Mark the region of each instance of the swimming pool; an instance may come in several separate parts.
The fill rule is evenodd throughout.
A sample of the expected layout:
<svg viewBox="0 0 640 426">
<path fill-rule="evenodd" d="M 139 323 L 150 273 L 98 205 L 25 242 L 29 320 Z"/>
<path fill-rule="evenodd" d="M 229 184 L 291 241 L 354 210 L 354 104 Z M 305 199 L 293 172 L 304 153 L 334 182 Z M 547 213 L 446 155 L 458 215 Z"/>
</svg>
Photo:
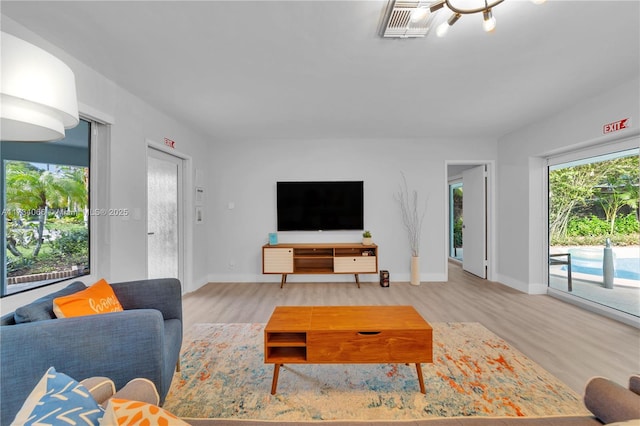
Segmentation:
<svg viewBox="0 0 640 426">
<path fill-rule="evenodd" d="M 571 248 L 567 250 L 571 255 L 571 260 L 572 272 L 582 273 L 597 276 L 603 276 L 603 248 L 597 247 L 590 247 L 588 248 Z M 614 277 L 623 279 L 640 280 L 640 257 L 630 257 L 635 252 L 637 256 L 637 251 L 631 250 L 621 250 L 613 248 Z"/>
</svg>

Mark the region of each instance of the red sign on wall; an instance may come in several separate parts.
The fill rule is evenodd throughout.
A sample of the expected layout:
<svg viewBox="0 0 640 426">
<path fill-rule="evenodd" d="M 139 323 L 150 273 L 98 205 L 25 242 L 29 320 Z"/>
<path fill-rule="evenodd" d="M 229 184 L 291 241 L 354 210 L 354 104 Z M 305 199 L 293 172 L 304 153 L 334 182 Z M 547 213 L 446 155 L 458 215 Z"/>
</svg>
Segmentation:
<svg viewBox="0 0 640 426">
<path fill-rule="evenodd" d="M 627 118 L 618 121 L 606 124 L 603 127 L 603 134 L 605 134 L 621 130 L 627 128 L 628 128 L 629 122 L 628 124 L 629 119 Z"/>
<path fill-rule="evenodd" d="M 164 141 L 165 145 L 171 148 L 175 148 L 175 141 L 172 140 L 167 138 L 164 138 Z"/>
</svg>

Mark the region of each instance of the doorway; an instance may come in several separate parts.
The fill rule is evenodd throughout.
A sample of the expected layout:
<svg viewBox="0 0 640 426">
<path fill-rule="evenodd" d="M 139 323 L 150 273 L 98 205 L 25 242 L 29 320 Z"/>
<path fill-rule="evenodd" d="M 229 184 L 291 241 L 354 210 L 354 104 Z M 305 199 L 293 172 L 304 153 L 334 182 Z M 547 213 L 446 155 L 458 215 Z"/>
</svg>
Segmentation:
<svg viewBox="0 0 640 426">
<path fill-rule="evenodd" d="M 493 183 L 491 178 L 493 167 L 493 162 L 461 162 L 447 161 L 446 165 L 447 181 L 447 215 L 447 254 L 446 261 L 452 260 L 461 263 L 464 270 L 484 279 L 493 279 L 493 241 L 492 234 L 493 226 L 491 226 L 493 215 Z"/>
<path fill-rule="evenodd" d="M 182 200 L 183 184 L 183 159 L 149 146 L 147 158 L 147 278 L 176 278 L 183 281 L 184 269 L 184 212 Z"/>
</svg>

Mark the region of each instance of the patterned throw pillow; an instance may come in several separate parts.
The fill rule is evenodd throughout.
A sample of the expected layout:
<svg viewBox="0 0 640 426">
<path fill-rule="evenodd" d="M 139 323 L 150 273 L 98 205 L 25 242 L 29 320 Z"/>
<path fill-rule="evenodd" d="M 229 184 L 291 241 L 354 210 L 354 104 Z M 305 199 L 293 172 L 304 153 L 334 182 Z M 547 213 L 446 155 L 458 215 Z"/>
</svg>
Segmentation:
<svg viewBox="0 0 640 426">
<path fill-rule="evenodd" d="M 58 373 L 52 366 L 40 380 L 27 399 L 13 421 L 12 425 L 36 426 L 41 425 L 63 425 L 71 424 L 79 426 L 99 425 L 104 412 L 85 387 L 65 374 Z"/>
<path fill-rule="evenodd" d="M 103 425 L 134 426 L 190 426 L 174 415 L 159 407 L 148 403 L 136 401 L 113 398 L 108 402 L 102 422 Z"/>
<path fill-rule="evenodd" d="M 58 318 L 63 318 L 123 311 L 123 309 L 112 288 L 104 279 L 100 280 L 85 290 L 66 296 L 55 298 L 53 304 L 53 310 Z"/>
</svg>

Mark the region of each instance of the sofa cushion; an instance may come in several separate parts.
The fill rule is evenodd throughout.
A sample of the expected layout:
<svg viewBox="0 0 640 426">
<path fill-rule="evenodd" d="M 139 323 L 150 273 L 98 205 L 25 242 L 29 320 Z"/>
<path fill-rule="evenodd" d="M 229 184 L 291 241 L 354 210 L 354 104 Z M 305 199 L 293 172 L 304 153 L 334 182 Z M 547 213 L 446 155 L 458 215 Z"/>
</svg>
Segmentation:
<svg viewBox="0 0 640 426">
<path fill-rule="evenodd" d="M 103 417 L 104 412 L 91 395 L 87 388 L 65 374 L 59 373 L 51 366 L 35 387 L 16 416 L 12 425 L 21 425 L 66 424 L 88 424 L 99 425 L 99 421 Z"/>
<path fill-rule="evenodd" d="M 87 288 L 81 281 L 75 281 L 66 287 L 56 292 L 49 294 L 38 299 L 25 306 L 20 307 L 15 310 L 14 317 L 16 324 L 23 323 L 45 320 L 55 319 L 56 317 L 53 311 L 53 300 L 58 297 L 69 295 L 85 289 Z"/>
<path fill-rule="evenodd" d="M 590 410 L 593 415 L 605 424 L 626 421 L 640 418 L 640 395 L 639 395 L 608 379 L 601 377 L 595 377 L 589 381 L 586 387 L 584 397 L 584 401 L 586 408 Z"/>
<path fill-rule="evenodd" d="M 171 426 L 190 426 L 169 412 L 155 405 L 144 402 L 113 398 L 108 402 L 102 422 L 105 425 L 117 425 L 121 426 L 146 425 Z"/>
<path fill-rule="evenodd" d="M 106 377 L 96 376 L 81 381 L 80 384 L 86 387 L 91 394 L 94 400 L 103 407 L 106 401 L 115 394 L 116 391 L 114 382 L 110 379 Z"/>
<path fill-rule="evenodd" d="M 144 378 L 135 378 L 127 383 L 124 387 L 117 391 L 112 397 L 118 399 L 141 401 L 154 405 L 160 405 L 160 397 L 153 382 Z"/>
<path fill-rule="evenodd" d="M 99 314 L 123 311 L 123 308 L 110 285 L 102 278 L 98 282 L 83 290 L 67 296 L 58 297 L 53 300 L 53 311 L 58 318 L 64 318 Z"/>
<path fill-rule="evenodd" d="M 629 380 L 629 389 L 633 392 L 639 395 L 640 395 L 640 375 L 632 375 Z"/>
</svg>

